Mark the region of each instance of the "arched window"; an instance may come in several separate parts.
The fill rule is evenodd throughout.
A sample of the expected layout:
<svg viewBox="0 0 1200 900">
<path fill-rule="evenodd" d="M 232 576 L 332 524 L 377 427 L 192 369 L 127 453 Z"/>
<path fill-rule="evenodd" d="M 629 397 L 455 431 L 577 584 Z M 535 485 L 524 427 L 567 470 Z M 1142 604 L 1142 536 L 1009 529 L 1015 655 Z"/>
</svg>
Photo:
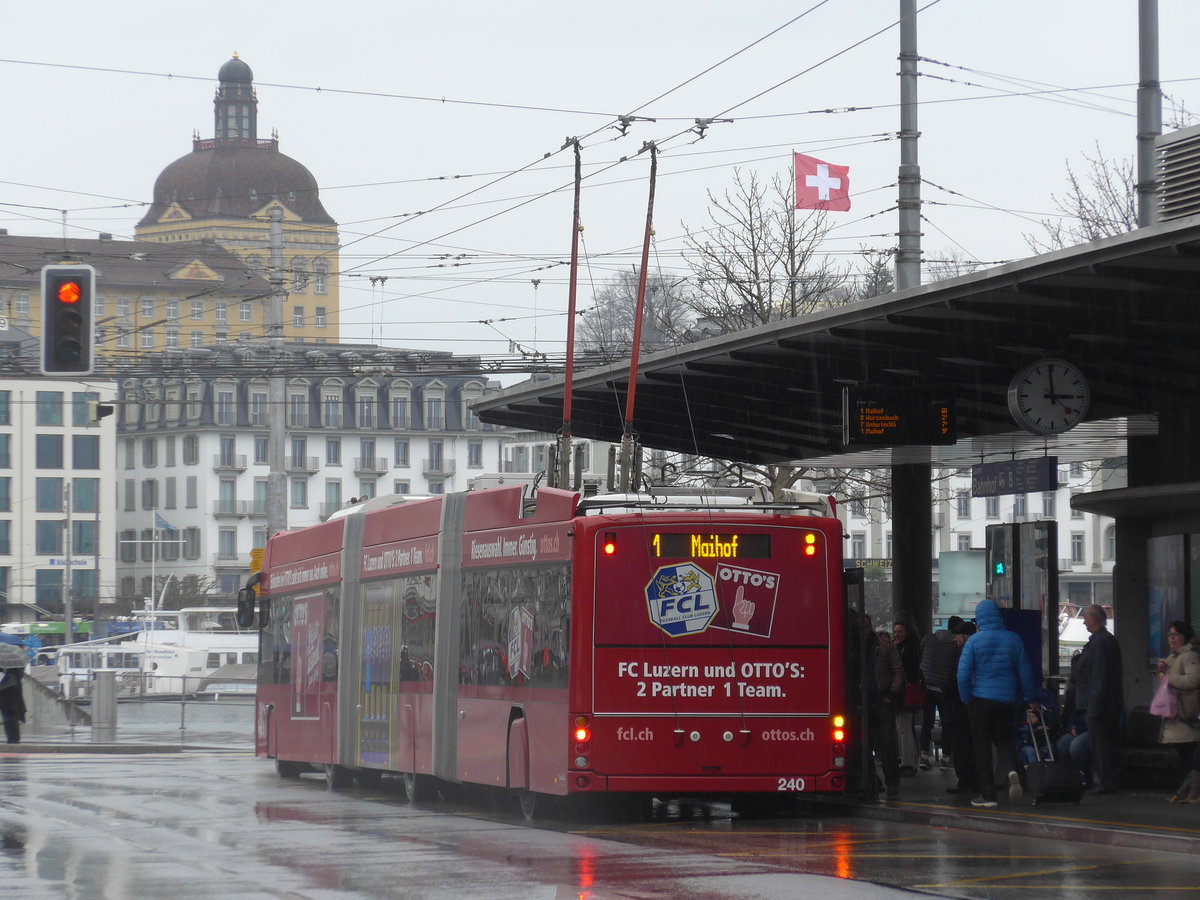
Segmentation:
<svg viewBox="0 0 1200 900">
<path fill-rule="evenodd" d="M 1103 559 L 1107 561 L 1115 560 L 1116 554 L 1116 533 L 1115 524 L 1109 524 L 1105 529 L 1103 535 Z"/>
</svg>

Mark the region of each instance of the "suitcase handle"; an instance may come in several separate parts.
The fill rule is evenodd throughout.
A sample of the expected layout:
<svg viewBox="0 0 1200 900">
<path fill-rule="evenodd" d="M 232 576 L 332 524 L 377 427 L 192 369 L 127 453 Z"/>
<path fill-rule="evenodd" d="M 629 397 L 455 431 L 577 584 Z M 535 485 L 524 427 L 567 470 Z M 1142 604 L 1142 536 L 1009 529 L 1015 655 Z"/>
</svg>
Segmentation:
<svg viewBox="0 0 1200 900">
<path fill-rule="evenodd" d="M 1028 721 L 1028 711 L 1026 715 L 1027 726 L 1030 732 L 1031 740 L 1036 759 L 1039 763 L 1044 761 L 1055 762 L 1053 743 L 1050 738 L 1048 730 L 1045 723 L 1044 710 L 1040 706 L 1036 713 L 1045 739 L 1047 760 L 1043 760 L 1038 743 L 1037 734 L 1033 723 Z"/>
</svg>

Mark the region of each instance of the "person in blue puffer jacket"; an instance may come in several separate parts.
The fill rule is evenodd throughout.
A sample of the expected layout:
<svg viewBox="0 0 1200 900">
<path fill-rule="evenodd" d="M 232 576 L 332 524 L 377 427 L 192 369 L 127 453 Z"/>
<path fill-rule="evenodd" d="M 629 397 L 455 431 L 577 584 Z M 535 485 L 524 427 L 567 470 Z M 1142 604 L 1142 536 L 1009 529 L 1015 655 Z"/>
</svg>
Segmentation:
<svg viewBox="0 0 1200 900">
<path fill-rule="evenodd" d="M 998 608 L 992 600 L 984 599 L 975 607 L 978 632 L 966 641 L 956 672 L 960 698 L 967 703 L 969 722 L 979 775 L 980 794 L 971 800 L 972 807 L 996 808 L 996 772 L 1008 772 L 1009 798 L 1015 802 L 1023 795 L 1016 764 L 1016 755 L 1012 731 L 1016 705 L 1023 703 L 1036 710 L 1036 684 L 1032 668 L 1019 636 L 1007 630 Z"/>
</svg>

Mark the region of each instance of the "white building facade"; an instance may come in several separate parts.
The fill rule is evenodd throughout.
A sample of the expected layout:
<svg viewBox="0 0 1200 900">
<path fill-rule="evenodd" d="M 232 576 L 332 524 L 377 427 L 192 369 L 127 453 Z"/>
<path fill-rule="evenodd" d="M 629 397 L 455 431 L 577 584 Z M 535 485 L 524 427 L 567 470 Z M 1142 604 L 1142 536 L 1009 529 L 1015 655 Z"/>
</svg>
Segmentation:
<svg viewBox="0 0 1200 900">
<path fill-rule="evenodd" d="M 32 622 L 40 616 L 61 616 L 69 599 L 75 613 L 89 615 L 115 597 L 115 561 L 107 538 L 115 522 L 115 425 L 112 417 L 91 421 L 92 403 L 114 403 L 116 384 L 101 381 L 80 383 L 29 375 L 0 379 L 0 622 Z"/>
<path fill-rule="evenodd" d="M 946 551 L 984 550 L 988 525 L 1054 520 L 1058 526 L 1059 605 L 1085 606 L 1094 603 L 1112 605 L 1112 573 L 1116 549 L 1114 519 L 1071 509 L 1071 498 L 1078 493 L 1124 486 L 1125 470 L 1122 462 L 1077 462 L 1058 466 L 1058 489 L 1042 493 L 972 497 L 970 469 L 934 470 L 933 547 L 935 560 Z M 875 566 L 889 571 L 892 558 L 893 523 L 888 498 L 851 497 L 844 499 L 839 511 L 847 536 L 845 554 L 847 565 Z"/>
<path fill-rule="evenodd" d="M 118 596 L 137 605 L 158 594 L 172 595 L 166 580 L 173 576 L 185 591 L 232 596 L 250 573 L 251 551 L 266 547 L 270 418 L 285 416 L 284 466 L 287 479 L 287 526 L 296 528 L 319 523 L 350 501 L 386 494 L 438 494 L 471 489 L 477 476 L 501 470 L 501 431 L 480 422 L 469 409 L 472 403 L 498 388 L 467 361 L 423 353 L 423 366 L 407 366 L 403 351 L 393 353 L 390 365 L 373 364 L 369 374 L 330 347 L 315 351 L 312 344 L 294 346 L 296 374 L 286 376 L 286 409 L 277 411 L 268 407 L 269 380 L 250 347 L 215 348 L 201 363 L 178 364 L 175 372 L 125 379 L 120 386 L 117 475 L 118 503 Z"/>
</svg>

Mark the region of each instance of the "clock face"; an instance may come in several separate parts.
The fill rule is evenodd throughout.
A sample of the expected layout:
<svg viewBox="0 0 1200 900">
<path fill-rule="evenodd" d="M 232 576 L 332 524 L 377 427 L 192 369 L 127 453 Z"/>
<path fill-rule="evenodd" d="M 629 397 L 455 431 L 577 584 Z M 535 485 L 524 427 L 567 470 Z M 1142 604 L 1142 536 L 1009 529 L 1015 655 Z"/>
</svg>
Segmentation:
<svg viewBox="0 0 1200 900">
<path fill-rule="evenodd" d="M 1090 403 L 1090 391 L 1086 378 L 1075 365 L 1060 359 L 1044 359 L 1026 366 L 1014 377 L 1008 392 L 1008 405 L 1015 422 L 1027 431 L 1036 434 L 1048 434 L 1065 432 L 1079 424 L 1086 414 Z"/>
</svg>

